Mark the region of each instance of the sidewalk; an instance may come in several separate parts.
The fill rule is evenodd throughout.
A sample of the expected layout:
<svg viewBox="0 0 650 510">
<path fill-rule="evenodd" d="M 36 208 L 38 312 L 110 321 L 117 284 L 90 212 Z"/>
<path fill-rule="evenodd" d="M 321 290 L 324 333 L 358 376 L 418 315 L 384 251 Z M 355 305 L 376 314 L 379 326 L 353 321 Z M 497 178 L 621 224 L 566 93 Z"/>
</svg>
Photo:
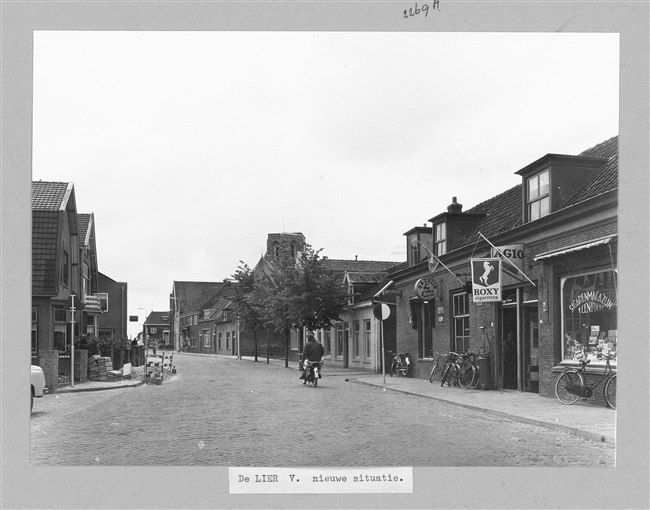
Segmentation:
<svg viewBox="0 0 650 510">
<path fill-rule="evenodd" d="M 543 397 L 532 393 L 522 393 L 512 390 L 464 390 L 453 387 L 441 387 L 426 380 L 407 377 L 385 377 L 381 374 L 362 372 L 325 365 L 324 377 L 344 377 L 346 382 L 361 384 L 392 391 L 423 397 L 503 417 L 511 420 L 566 432 L 578 436 L 615 445 L 616 431 L 616 411 L 604 406 L 585 404 L 563 405 L 555 399 Z M 139 378 L 111 382 L 91 381 L 58 388 L 57 393 L 80 391 L 95 391 L 139 386 L 145 383 Z M 269 365 L 284 368 L 286 362 L 282 359 L 271 359 Z M 297 371 L 297 364 L 290 362 L 289 368 Z M 253 357 L 241 357 L 245 361 L 253 361 Z M 259 357 L 259 363 L 266 363 L 266 359 Z M 202 355 L 185 353 L 184 355 Z M 228 355 L 228 359 L 237 359 Z"/>
<path fill-rule="evenodd" d="M 361 384 L 431 399 L 503 417 L 515 421 L 561 431 L 584 438 L 615 445 L 616 433 L 616 411 L 607 407 L 588 404 L 563 405 L 553 398 L 542 397 L 533 393 L 523 393 L 512 390 L 466 390 L 433 384 L 426 380 L 407 377 L 385 377 L 381 374 L 354 371 L 327 365 L 324 368 L 324 378 L 330 376 L 345 376 L 346 382 Z M 284 367 L 284 360 L 270 360 L 272 364 Z M 295 362 L 289 366 L 297 369 Z"/>
</svg>

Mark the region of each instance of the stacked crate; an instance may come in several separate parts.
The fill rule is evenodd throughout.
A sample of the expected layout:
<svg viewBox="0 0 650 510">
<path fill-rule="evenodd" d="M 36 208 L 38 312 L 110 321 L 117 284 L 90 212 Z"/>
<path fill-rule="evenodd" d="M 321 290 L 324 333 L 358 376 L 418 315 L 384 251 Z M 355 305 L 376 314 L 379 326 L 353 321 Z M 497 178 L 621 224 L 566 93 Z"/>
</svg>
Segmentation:
<svg viewBox="0 0 650 510">
<path fill-rule="evenodd" d="M 93 355 L 88 358 L 88 378 L 92 380 L 99 380 L 99 370 L 98 361 L 102 357 L 98 355 Z"/>
<path fill-rule="evenodd" d="M 112 361 L 110 357 L 100 357 L 97 361 L 98 370 L 99 374 L 99 381 L 107 381 L 107 373 L 113 370 Z"/>
</svg>

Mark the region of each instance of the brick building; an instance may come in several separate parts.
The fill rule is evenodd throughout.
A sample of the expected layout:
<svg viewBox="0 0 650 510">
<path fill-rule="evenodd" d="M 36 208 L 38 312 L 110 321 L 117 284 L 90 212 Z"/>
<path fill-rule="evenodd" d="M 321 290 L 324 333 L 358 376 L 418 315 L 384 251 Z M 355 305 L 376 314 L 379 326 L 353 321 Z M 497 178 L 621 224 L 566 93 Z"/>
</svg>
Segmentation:
<svg viewBox="0 0 650 510">
<path fill-rule="evenodd" d="M 596 370 L 604 364 L 598 353 L 605 351 L 617 352 L 617 237 L 618 137 L 613 137 L 577 155 L 547 154 L 516 172 L 523 179 L 520 184 L 465 211 L 455 198 L 445 211 L 430 219 L 431 229 L 411 228 L 406 234 L 408 262 L 389 276 L 397 293 L 397 349 L 411 353 L 414 360 L 413 377 L 427 378 L 433 362 L 432 352 L 476 350 L 484 345 L 490 352 L 492 387 L 537 393 L 547 397 L 553 396 L 557 374 L 566 364 L 577 364 L 572 346 L 577 342 L 583 347 Z M 471 259 L 495 257 L 509 259 L 501 264 L 501 299 L 497 302 L 482 302 L 473 295 L 481 288 L 472 277 Z M 514 342 L 514 349 L 508 349 L 508 337 Z"/>
</svg>

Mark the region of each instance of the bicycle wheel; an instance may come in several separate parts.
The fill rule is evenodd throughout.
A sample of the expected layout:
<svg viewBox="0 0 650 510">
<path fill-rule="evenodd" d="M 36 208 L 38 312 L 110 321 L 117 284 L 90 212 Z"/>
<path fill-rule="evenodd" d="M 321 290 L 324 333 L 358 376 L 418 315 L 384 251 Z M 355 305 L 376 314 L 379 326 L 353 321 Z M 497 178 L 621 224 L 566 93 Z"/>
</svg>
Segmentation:
<svg viewBox="0 0 650 510">
<path fill-rule="evenodd" d="M 616 375 L 618 374 L 613 374 L 607 381 L 604 388 L 604 394 L 607 405 L 612 409 L 616 409 Z"/>
<path fill-rule="evenodd" d="M 475 389 L 478 387 L 480 380 L 480 376 L 478 363 L 473 365 L 474 369 L 474 377 L 471 384 L 470 385 L 470 389 Z"/>
<path fill-rule="evenodd" d="M 439 366 L 438 363 L 435 363 L 430 373 L 429 379 L 431 384 L 432 383 L 438 379 L 441 375 L 441 371 Z"/>
<path fill-rule="evenodd" d="M 389 374 L 391 378 L 392 377 L 393 377 L 395 373 L 397 368 L 397 364 L 396 361 L 393 361 L 391 366 Z"/>
<path fill-rule="evenodd" d="M 451 367 L 450 372 L 448 376 L 447 383 L 450 387 L 453 386 L 458 386 L 459 384 L 459 368 L 458 364 L 454 363 Z"/>
<path fill-rule="evenodd" d="M 463 389 L 468 389 L 473 381 L 474 376 L 473 372 L 473 368 L 471 364 L 465 361 L 459 368 L 458 375 L 458 380 L 459 386 Z"/>
<path fill-rule="evenodd" d="M 450 374 L 451 367 L 452 365 L 451 364 L 447 364 L 444 369 L 442 374 L 441 383 L 441 387 L 443 387 L 446 381 L 449 384 L 447 380 Z"/>
<path fill-rule="evenodd" d="M 558 400 L 562 403 L 568 405 L 575 403 L 580 398 L 579 395 L 572 393 L 567 389 L 573 386 L 583 385 L 584 381 L 582 375 L 577 370 L 571 369 L 562 373 L 558 378 L 555 385 L 555 393 Z"/>
<path fill-rule="evenodd" d="M 399 372 L 400 370 L 402 376 L 407 376 L 409 370 L 409 366 L 411 366 L 407 363 L 401 363 L 399 368 Z"/>
</svg>

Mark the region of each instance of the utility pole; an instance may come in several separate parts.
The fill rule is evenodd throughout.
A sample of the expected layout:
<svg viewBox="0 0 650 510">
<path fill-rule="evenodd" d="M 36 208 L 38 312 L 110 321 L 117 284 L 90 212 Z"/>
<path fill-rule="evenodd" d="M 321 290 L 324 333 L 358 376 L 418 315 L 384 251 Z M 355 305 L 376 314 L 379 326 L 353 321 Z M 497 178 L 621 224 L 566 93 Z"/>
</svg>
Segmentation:
<svg viewBox="0 0 650 510">
<path fill-rule="evenodd" d="M 71 354 L 71 387 L 74 387 L 74 353 L 75 349 L 74 345 L 75 321 L 75 306 L 74 302 L 75 294 L 71 294 Z"/>
</svg>

